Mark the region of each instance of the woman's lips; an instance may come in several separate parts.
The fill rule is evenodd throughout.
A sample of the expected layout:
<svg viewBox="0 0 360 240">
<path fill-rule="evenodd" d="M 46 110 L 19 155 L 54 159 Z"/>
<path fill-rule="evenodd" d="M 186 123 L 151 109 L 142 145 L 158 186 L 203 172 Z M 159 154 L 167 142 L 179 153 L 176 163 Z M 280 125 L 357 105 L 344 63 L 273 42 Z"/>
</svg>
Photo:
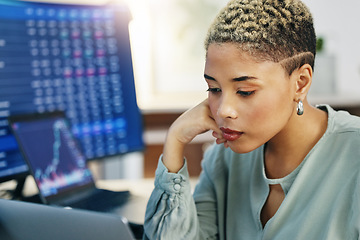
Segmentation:
<svg viewBox="0 0 360 240">
<path fill-rule="evenodd" d="M 223 138 L 228 141 L 233 141 L 238 139 L 243 133 L 244 132 L 241 132 L 222 127 L 222 128 L 219 129 L 221 130 L 223 134 Z"/>
</svg>

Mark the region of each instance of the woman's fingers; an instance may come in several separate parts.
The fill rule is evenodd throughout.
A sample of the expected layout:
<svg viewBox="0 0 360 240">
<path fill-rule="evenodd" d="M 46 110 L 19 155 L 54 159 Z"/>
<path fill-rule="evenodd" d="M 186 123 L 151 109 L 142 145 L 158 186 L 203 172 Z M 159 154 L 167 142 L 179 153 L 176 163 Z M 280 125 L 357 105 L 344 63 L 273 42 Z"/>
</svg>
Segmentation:
<svg viewBox="0 0 360 240">
<path fill-rule="evenodd" d="M 227 140 L 223 138 L 222 134 L 214 131 L 212 133 L 213 137 L 217 138 L 216 139 L 216 143 L 219 144 L 223 144 L 224 142 L 224 146 L 227 147 L 228 147 Z"/>
<path fill-rule="evenodd" d="M 223 137 L 222 132 L 217 125 L 215 120 L 212 115 L 209 107 L 208 100 L 204 100 L 204 101 L 193 108 L 188 110 L 183 114 L 175 121 L 171 127 L 172 132 L 171 130 L 170 134 L 175 133 L 175 137 L 183 144 L 188 144 L 192 139 L 198 135 L 211 130 L 213 136 L 216 140 L 216 144 L 222 144 L 226 147 L 228 146 L 227 141 Z"/>
</svg>

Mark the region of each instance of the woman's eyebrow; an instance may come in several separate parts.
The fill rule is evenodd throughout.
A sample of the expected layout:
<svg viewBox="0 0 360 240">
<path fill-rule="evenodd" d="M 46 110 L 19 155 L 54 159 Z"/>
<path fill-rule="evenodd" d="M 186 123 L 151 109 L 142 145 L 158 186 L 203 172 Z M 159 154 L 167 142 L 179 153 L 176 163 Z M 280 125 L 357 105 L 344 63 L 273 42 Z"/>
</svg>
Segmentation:
<svg viewBox="0 0 360 240">
<path fill-rule="evenodd" d="M 237 82 L 242 81 L 253 80 L 258 79 L 256 77 L 248 76 L 241 76 L 243 77 L 238 77 L 233 79 L 233 81 Z"/>
<path fill-rule="evenodd" d="M 206 74 L 204 74 L 204 78 L 210 80 L 216 81 L 216 79 Z"/>
<path fill-rule="evenodd" d="M 232 81 L 237 82 L 250 80 L 254 80 L 258 78 L 255 77 L 249 76 L 240 76 L 242 77 L 237 77 L 232 79 Z M 216 79 L 215 78 L 210 76 L 206 74 L 204 74 L 204 78 L 208 80 L 216 81 Z"/>
</svg>

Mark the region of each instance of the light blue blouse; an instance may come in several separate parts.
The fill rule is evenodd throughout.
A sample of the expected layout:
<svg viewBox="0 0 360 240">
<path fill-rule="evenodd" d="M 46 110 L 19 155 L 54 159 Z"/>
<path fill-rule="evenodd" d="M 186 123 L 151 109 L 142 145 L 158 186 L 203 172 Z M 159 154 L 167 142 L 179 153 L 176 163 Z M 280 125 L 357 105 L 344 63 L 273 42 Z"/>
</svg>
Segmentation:
<svg viewBox="0 0 360 240">
<path fill-rule="evenodd" d="M 155 188 L 149 200 L 147 208 L 144 227 L 145 231 L 144 239 L 158 239 L 171 240 L 184 239 L 188 240 L 197 239 L 292 240 L 360 240 L 360 118 L 341 111 L 335 111 L 327 105 L 320 107 L 328 113 L 328 126 L 326 132 L 298 167 L 286 177 L 279 179 L 268 179 L 265 174 L 264 167 L 264 146 L 245 154 L 238 154 L 226 149 L 221 145 L 215 145 L 206 151 L 202 165 L 203 169 L 193 195 L 191 193 L 186 162 L 181 170 L 177 173 L 169 173 L 160 159 L 156 173 Z M 286 196 L 275 215 L 263 227 L 260 218 L 260 214 L 269 192 L 269 184 L 281 184 Z"/>
</svg>

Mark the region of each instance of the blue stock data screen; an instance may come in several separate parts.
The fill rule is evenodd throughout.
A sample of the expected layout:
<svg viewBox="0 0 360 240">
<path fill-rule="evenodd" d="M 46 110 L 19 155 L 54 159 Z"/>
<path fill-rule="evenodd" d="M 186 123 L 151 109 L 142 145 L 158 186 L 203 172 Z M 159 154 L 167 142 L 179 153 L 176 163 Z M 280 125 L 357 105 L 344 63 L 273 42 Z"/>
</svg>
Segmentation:
<svg viewBox="0 0 360 240">
<path fill-rule="evenodd" d="M 21 172 L 27 171 L 27 167 L 18 149 L 17 143 L 8 126 L 7 117 L 14 114 L 63 110 L 71 123 L 73 135 L 77 138 L 87 159 L 96 159 L 143 149 L 141 114 L 137 105 L 136 98 L 128 26 L 131 17 L 128 8 L 122 5 L 91 6 L 36 3 L 0 0 L 0 178 Z"/>
</svg>

